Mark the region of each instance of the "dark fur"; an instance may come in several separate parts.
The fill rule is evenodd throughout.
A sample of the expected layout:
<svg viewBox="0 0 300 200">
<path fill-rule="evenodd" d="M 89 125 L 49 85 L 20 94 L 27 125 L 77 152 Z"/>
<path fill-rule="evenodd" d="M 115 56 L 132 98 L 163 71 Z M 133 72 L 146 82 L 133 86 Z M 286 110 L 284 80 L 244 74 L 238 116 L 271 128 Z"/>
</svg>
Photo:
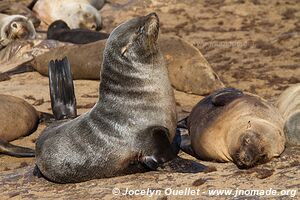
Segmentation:
<svg viewBox="0 0 300 200">
<path fill-rule="evenodd" d="M 23 147 L 18 146 L 11 144 L 10 143 L 0 139 L 0 153 L 16 157 L 34 157 L 35 155 L 35 150 L 29 148 Z"/>
<path fill-rule="evenodd" d="M 39 170 L 46 178 L 52 181 L 61 183 L 86 181 L 91 179 L 108 177 L 137 172 L 145 171 L 145 165 L 149 169 L 156 169 L 158 165 L 175 157 L 170 142 L 174 138 L 176 122 L 175 101 L 173 105 L 172 89 L 169 82 L 166 68 L 161 54 L 158 50 L 156 42 L 159 28 L 157 15 L 153 13 L 147 16 L 135 18 L 117 27 L 112 33 L 109 38 L 104 52 L 104 56 L 100 89 L 100 99 L 91 111 L 73 120 L 54 127 L 48 127 L 37 140 L 36 147 L 36 163 Z M 165 81 L 162 85 L 159 81 Z"/>
<path fill-rule="evenodd" d="M 60 20 L 57 20 L 50 25 L 47 32 L 47 39 L 51 39 L 56 40 L 63 42 L 67 42 L 77 44 L 85 44 L 90 43 L 101 40 L 107 39 L 109 36 L 109 34 L 96 31 L 94 31 L 86 29 L 80 29 L 82 28 L 76 29 L 70 29 L 68 25 L 64 21 Z"/>
</svg>

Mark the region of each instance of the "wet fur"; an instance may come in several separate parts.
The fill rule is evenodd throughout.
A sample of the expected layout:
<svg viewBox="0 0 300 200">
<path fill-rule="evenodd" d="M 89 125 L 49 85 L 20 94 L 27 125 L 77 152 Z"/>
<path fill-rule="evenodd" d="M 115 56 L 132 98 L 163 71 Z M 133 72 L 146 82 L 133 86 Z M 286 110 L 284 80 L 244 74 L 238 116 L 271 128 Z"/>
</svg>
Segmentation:
<svg viewBox="0 0 300 200">
<path fill-rule="evenodd" d="M 73 182 L 79 182 L 97 178 L 102 178 L 143 171 L 147 169 L 155 169 L 158 165 L 175 157 L 170 144 L 175 134 L 176 116 L 174 94 L 168 78 L 167 70 L 162 56 L 157 47 L 156 41 L 158 30 L 158 19 L 155 13 L 147 16 L 135 18 L 120 25 L 112 32 L 105 47 L 100 88 L 100 96 L 99 100 L 92 110 L 73 120 L 54 127 L 48 127 L 37 140 L 36 147 L 36 164 L 42 174 L 49 180 L 62 183 Z M 155 42 L 149 45 L 149 41 Z"/>
</svg>

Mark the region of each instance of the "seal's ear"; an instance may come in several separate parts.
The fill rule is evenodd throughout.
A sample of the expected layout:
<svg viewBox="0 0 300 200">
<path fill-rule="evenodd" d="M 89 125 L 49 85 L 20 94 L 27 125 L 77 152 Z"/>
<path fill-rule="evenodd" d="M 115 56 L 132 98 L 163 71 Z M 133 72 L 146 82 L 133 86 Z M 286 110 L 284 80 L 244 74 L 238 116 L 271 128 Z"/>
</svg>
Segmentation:
<svg viewBox="0 0 300 200">
<path fill-rule="evenodd" d="M 218 106 L 224 106 L 228 104 L 234 100 L 244 95 L 243 92 L 237 89 L 233 88 L 225 88 L 218 91 L 213 94 L 212 93 L 212 98 L 211 100 L 213 105 Z"/>
</svg>

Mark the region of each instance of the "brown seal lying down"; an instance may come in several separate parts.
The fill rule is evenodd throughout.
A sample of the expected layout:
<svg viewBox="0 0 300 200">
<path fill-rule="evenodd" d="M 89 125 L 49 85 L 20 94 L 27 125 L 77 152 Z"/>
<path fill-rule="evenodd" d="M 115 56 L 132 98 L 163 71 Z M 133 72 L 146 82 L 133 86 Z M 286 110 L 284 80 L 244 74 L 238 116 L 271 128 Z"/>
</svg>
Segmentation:
<svg viewBox="0 0 300 200">
<path fill-rule="evenodd" d="M 0 95 L 0 153 L 14 156 L 23 157 L 34 156 L 34 150 L 27 148 L 17 146 L 7 143 L 9 142 L 28 135 L 35 131 L 38 125 L 39 121 L 39 113 L 35 109 L 35 108 L 28 103 L 22 99 L 13 96 L 5 95 Z"/>
<path fill-rule="evenodd" d="M 285 136 L 283 130 L 283 119 L 278 110 L 261 98 L 252 94 L 243 92 L 233 88 L 226 88 L 217 91 L 208 96 L 203 99 L 195 106 L 190 114 L 186 119 L 181 121 L 178 126 L 187 129 L 189 134 L 184 136 L 184 130 L 181 139 L 180 137 L 182 150 L 202 160 L 225 162 L 232 161 L 240 168 L 248 168 L 268 161 L 274 157 L 278 157 L 283 151 L 285 147 Z"/>
</svg>

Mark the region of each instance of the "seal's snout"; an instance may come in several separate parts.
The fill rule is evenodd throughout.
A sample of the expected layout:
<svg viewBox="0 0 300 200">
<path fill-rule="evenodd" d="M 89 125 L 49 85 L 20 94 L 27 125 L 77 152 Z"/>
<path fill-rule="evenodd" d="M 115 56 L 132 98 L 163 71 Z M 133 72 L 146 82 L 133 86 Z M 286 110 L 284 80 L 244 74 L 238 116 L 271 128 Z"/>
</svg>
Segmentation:
<svg viewBox="0 0 300 200">
<path fill-rule="evenodd" d="M 152 37 L 157 38 L 159 29 L 159 19 L 156 13 L 150 13 L 150 14 L 146 16 L 146 23 L 145 23 L 147 27 L 147 34 L 150 36 L 154 36 Z"/>
</svg>

